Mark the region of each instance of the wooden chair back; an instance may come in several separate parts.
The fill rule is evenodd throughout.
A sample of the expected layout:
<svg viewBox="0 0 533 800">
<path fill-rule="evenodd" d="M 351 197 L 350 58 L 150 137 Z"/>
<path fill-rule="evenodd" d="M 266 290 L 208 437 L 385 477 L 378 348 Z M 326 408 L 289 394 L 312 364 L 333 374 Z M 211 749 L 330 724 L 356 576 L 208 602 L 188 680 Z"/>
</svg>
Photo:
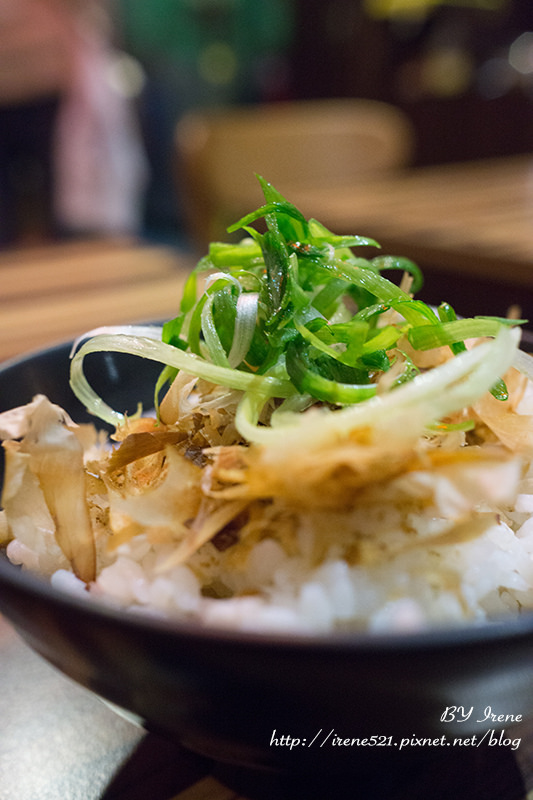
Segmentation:
<svg viewBox="0 0 533 800">
<path fill-rule="evenodd" d="M 291 188 L 344 185 L 372 175 L 407 166 L 412 158 L 414 137 L 410 122 L 402 111 L 394 106 L 378 101 L 355 98 L 283 102 L 228 108 L 224 110 L 188 113 L 178 123 L 175 135 L 177 188 L 182 199 L 190 240 L 199 247 L 205 248 L 210 241 L 229 238 L 225 228 L 263 201 L 256 175 L 260 174 L 290 200 Z"/>
</svg>

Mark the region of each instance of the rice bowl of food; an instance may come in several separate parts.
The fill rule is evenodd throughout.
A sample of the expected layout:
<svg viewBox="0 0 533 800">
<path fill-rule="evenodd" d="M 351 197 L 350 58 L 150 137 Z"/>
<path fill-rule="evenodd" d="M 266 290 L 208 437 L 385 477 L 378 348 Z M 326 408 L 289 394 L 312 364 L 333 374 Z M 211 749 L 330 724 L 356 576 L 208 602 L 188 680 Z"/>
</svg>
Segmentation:
<svg viewBox="0 0 533 800">
<path fill-rule="evenodd" d="M 315 220 L 308 220 L 264 180 L 265 205 L 236 224 L 247 235 L 239 244 L 215 243 L 189 278 L 177 317 L 161 325 L 98 329 L 69 344 L 7 364 L 0 371 L 0 429 L 5 459 L 1 516 L 0 607 L 38 651 L 74 678 L 137 717 L 144 724 L 214 758 L 259 766 L 308 766 L 316 757 L 308 744 L 318 730 L 342 729 L 355 738 L 379 734 L 392 742 L 405 735 L 438 737 L 455 729 L 444 713 L 449 706 L 492 708 L 518 722 L 533 711 L 531 660 L 533 649 L 533 393 L 531 358 L 520 350 L 521 320 L 481 317 L 463 319 L 445 302 L 436 309 L 415 298 L 422 279 L 416 266 L 404 258 L 357 256 L 357 247 L 378 247 L 366 237 L 334 235 Z M 272 746 L 273 731 L 290 731 L 299 744 L 289 749 Z M 459 726 L 463 734 L 480 732 L 474 719 Z M 391 270 L 401 278 L 396 283 L 384 276 Z"/>
</svg>

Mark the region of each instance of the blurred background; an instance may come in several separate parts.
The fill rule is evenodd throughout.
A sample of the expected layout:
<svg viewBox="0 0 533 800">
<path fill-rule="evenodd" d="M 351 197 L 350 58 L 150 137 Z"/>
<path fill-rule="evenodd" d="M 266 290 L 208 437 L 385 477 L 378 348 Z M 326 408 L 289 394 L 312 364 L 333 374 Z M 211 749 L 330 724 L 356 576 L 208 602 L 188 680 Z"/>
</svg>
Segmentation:
<svg viewBox="0 0 533 800">
<path fill-rule="evenodd" d="M 415 132 L 412 164 L 424 165 L 528 152 L 533 146 L 533 0 L 197 0 L 0 0 L 0 212 L 2 245 L 7 246 L 42 239 L 107 233 L 132 234 L 155 241 L 187 246 L 188 237 L 184 211 L 187 201 L 175 163 L 174 136 L 177 122 L 192 110 L 291 100 L 358 97 L 385 101 L 403 109 Z"/>
</svg>

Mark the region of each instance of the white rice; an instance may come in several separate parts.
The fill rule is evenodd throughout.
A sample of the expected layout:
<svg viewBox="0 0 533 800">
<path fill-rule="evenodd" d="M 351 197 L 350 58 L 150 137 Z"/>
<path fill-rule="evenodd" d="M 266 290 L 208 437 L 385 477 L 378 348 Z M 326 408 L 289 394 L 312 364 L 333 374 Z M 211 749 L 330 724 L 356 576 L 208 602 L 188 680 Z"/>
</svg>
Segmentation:
<svg viewBox="0 0 533 800">
<path fill-rule="evenodd" d="M 6 546 L 10 561 L 49 577 L 54 587 L 80 597 L 97 600 L 129 612 L 172 619 L 190 619 L 221 628 L 273 632 L 307 633 L 340 630 L 415 631 L 468 621 L 475 624 L 533 609 L 533 468 L 532 464 L 520 479 L 513 509 L 479 507 L 480 512 L 492 512 L 492 522 L 477 537 L 446 544 L 438 538 L 448 522 L 417 498 L 416 491 L 424 489 L 425 473 L 411 472 L 405 503 L 378 501 L 355 508 L 347 530 L 364 531 L 363 544 L 379 542 L 379 556 L 358 562 L 344 560 L 342 548 L 346 541 L 346 516 L 322 509 L 300 514 L 293 555 L 271 534 L 241 552 L 236 562 L 231 549 L 219 551 L 213 542 L 207 542 L 186 563 L 161 571 L 176 547 L 173 542 L 153 543 L 147 534 L 140 534 L 108 554 L 105 537 L 100 543 L 98 576 L 88 587 L 73 574 L 46 519 L 39 517 L 18 526 L 25 532 Z M 461 512 L 463 499 L 456 483 L 443 481 L 438 487 L 436 505 Z M 337 534 L 317 567 L 317 546 L 329 529 Z M 533 414 L 533 396 L 530 392 L 522 413 Z"/>
<path fill-rule="evenodd" d="M 376 631 L 414 631 L 451 623 L 480 622 L 533 607 L 533 518 L 527 513 L 533 502 L 533 494 L 523 494 L 513 520 L 495 522 L 484 534 L 470 541 L 442 547 L 412 549 L 384 562 L 369 566 L 351 566 L 333 554 L 319 566 L 312 568 L 304 556 L 288 556 L 277 541 L 266 539 L 252 547 L 242 570 L 217 574 L 217 582 L 231 592 L 239 591 L 244 585 L 255 587 L 256 593 L 222 599 L 206 596 L 197 572 L 200 556 L 193 558 L 190 566 L 180 565 L 161 575 L 157 568 L 171 552 L 171 545 L 150 545 L 143 535 L 120 547 L 116 559 L 102 569 L 90 590 L 64 566 L 52 572 L 51 581 L 54 587 L 82 597 L 91 597 L 131 612 L 175 618 L 197 619 L 203 624 L 226 628 L 270 632 L 325 632 L 344 628 Z M 39 554 L 14 539 L 7 547 L 8 558 L 34 571 L 42 571 Z M 206 566 L 205 547 L 202 556 L 205 576 L 212 567 L 214 575 L 218 557 L 215 548 L 209 544 L 213 563 Z"/>
</svg>

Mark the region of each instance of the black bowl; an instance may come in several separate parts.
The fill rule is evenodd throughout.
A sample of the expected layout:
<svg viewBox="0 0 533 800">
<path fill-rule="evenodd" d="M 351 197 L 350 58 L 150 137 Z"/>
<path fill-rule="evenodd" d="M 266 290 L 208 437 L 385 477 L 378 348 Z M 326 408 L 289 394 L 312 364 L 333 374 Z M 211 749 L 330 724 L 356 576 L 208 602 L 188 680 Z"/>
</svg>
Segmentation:
<svg viewBox="0 0 533 800">
<path fill-rule="evenodd" d="M 533 715 L 533 614 L 487 624 L 409 634 L 340 634 L 297 637 L 214 630 L 196 624 L 164 621 L 125 613 L 59 592 L 37 577 L 22 571 L 0 556 L 0 609 L 30 646 L 67 675 L 136 717 L 147 728 L 219 761 L 255 767 L 292 770 L 343 769 L 385 758 L 389 761 L 415 751 L 421 756 L 458 738 L 494 737 L 498 730 L 506 731 L 513 722 Z M 44 392 L 80 422 L 88 417 L 68 388 L 68 344 L 0 366 L 0 411 L 27 402 L 36 392 Z M 157 364 L 119 355 L 91 356 L 86 366 L 91 382 L 106 388 L 104 397 L 116 407 L 136 406 L 138 399 L 150 403 Z M 361 740 L 351 746 L 340 746 L 339 740 Z"/>
</svg>

